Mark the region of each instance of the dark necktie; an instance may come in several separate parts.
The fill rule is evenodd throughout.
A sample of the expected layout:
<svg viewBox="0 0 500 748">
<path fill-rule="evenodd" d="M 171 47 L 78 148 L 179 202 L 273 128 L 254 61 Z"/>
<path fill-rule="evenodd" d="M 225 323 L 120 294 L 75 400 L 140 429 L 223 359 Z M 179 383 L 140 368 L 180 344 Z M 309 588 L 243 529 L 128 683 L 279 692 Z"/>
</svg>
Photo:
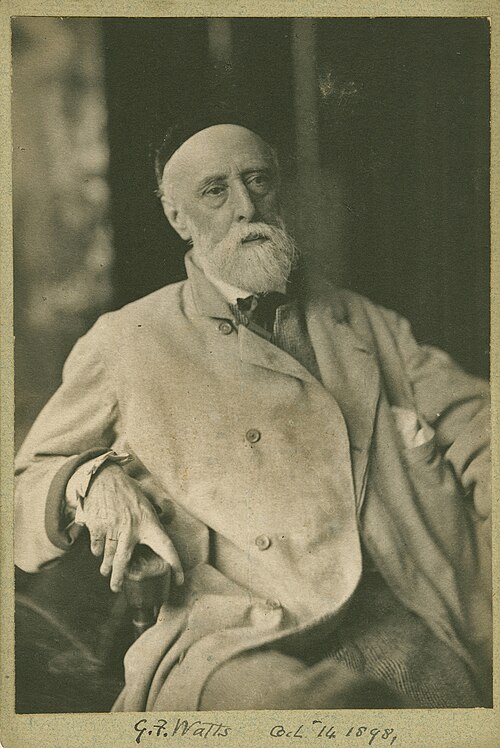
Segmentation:
<svg viewBox="0 0 500 748">
<path fill-rule="evenodd" d="M 255 324 L 272 333 L 277 308 L 288 301 L 287 295 L 277 292 L 271 292 L 264 294 L 251 296 L 237 299 L 238 310 L 242 313 Z"/>
</svg>

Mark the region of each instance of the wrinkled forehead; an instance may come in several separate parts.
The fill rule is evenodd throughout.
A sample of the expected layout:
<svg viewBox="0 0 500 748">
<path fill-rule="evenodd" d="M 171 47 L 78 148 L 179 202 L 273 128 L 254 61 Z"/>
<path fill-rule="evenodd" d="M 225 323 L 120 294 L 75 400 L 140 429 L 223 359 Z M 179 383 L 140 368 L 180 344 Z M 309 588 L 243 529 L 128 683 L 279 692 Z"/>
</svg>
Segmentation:
<svg viewBox="0 0 500 748">
<path fill-rule="evenodd" d="M 261 167 L 276 167 L 273 149 L 262 138 L 252 131 L 238 125 L 226 124 L 212 126 L 196 133 L 183 143 L 167 162 L 163 174 L 163 182 L 174 184 L 180 180 L 192 182 L 211 174 L 225 175 L 235 169 L 243 170 Z"/>
</svg>

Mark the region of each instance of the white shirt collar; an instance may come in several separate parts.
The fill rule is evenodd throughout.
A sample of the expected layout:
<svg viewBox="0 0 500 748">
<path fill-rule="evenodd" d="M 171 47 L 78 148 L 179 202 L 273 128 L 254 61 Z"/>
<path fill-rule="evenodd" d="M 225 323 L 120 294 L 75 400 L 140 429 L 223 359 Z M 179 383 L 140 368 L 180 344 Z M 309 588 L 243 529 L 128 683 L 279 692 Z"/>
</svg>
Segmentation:
<svg viewBox="0 0 500 748">
<path fill-rule="evenodd" d="M 207 278 L 217 289 L 228 303 L 234 306 L 237 304 L 237 299 L 242 298 L 246 298 L 249 296 L 254 295 L 250 292 L 228 284 L 220 279 L 207 272 L 204 272 Z"/>
<path fill-rule="evenodd" d="M 207 272 L 204 272 L 207 278 L 218 290 L 229 304 L 236 305 L 238 299 L 245 298 L 256 294 L 253 292 L 233 286 L 227 283 Z M 283 284 L 280 288 L 276 289 L 279 293 L 286 293 L 286 284 Z"/>
</svg>

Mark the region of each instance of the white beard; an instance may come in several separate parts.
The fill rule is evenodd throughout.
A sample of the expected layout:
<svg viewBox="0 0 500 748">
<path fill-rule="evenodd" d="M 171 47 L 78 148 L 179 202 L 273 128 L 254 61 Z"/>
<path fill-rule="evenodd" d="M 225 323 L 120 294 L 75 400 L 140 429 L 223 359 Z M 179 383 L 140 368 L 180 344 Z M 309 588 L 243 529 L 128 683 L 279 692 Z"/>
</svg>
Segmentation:
<svg viewBox="0 0 500 748">
<path fill-rule="evenodd" d="M 297 262 L 299 253 L 293 239 L 284 228 L 284 224 L 281 221 L 279 226 L 273 226 L 265 223 L 235 224 L 221 241 L 212 246 L 191 226 L 190 228 L 193 240 L 193 255 L 199 265 L 207 274 L 217 278 L 230 285 L 255 293 L 264 293 L 277 290 L 285 285 L 291 271 Z M 266 241 L 245 243 L 244 240 L 253 235 L 258 235 L 266 238 Z"/>
</svg>

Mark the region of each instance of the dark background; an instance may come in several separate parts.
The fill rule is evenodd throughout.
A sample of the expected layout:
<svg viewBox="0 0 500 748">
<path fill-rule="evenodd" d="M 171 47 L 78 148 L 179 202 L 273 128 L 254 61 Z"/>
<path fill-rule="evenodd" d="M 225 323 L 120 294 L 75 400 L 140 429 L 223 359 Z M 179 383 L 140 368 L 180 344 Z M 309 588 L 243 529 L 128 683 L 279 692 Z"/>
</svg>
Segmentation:
<svg viewBox="0 0 500 748">
<path fill-rule="evenodd" d="M 324 173 L 341 184 L 341 212 L 335 204 L 343 227 L 342 244 L 321 247 L 328 268 L 328 252 L 343 256 L 335 279 L 404 314 L 412 321 L 418 339 L 447 349 L 469 372 L 488 375 L 489 246 L 489 26 L 486 19 L 335 19 L 316 19 L 315 63 L 317 72 L 320 163 Z M 218 86 L 223 96 L 235 102 L 254 105 L 275 137 L 296 200 L 309 200 L 295 182 L 295 125 L 291 43 L 295 28 L 292 19 L 244 19 L 231 19 L 232 59 L 225 67 L 210 59 L 205 19 L 107 19 L 103 21 L 107 100 L 109 111 L 108 134 L 111 151 L 110 181 L 117 262 L 115 269 L 116 301 L 118 305 L 183 276 L 182 243 L 167 225 L 158 202 L 153 198 L 155 183 L 150 165 L 150 148 L 168 122 L 172 105 L 189 107 L 206 96 L 206 90 Z"/>
</svg>

